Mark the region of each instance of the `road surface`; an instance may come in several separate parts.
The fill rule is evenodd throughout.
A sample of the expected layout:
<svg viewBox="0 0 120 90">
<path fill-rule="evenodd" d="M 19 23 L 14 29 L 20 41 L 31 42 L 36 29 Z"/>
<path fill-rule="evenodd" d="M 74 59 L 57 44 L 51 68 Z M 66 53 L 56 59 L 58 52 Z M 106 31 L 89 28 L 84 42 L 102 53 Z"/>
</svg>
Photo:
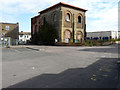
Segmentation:
<svg viewBox="0 0 120 90">
<path fill-rule="evenodd" d="M 3 47 L 2 54 L 2 76 L 3 74 L 2 81 L 2 87 L 5 88 L 117 88 L 118 86 L 118 67 L 116 63 L 118 60 L 118 45 L 111 45 L 109 46 L 88 47 L 77 47 L 47 46 L 37 46 L 37 49 L 33 47 L 31 48 L 22 47 L 20 48 L 16 48 L 4 49 Z"/>
</svg>

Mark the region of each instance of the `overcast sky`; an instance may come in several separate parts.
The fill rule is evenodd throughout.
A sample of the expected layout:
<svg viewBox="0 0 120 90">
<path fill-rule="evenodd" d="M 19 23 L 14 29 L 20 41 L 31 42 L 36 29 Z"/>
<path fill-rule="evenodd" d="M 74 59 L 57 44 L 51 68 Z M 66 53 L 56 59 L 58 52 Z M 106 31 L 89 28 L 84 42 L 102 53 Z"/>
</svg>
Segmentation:
<svg viewBox="0 0 120 90">
<path fill-rule="evenodd" d="M 20 30 L 21 31 L 31 31 L 31 18 L 34 16 L 38 15 L 38 12 L 51 6 L 57 3 L 62 2 L 70 4 L 78 7 L 83 8 L 88 10 L 86 14 L 87 18 L 87 30 L 88 32 L 93 31 L 107 31 L 111 30 L 115 31 L 118 30 L 118 1 L 120 0 L 0 0 L 0 12 L 2 12 L 2 17 L 0 14 L 0 22 L 4 22 L 13 23 L 19 22 Z"/>
</svg>

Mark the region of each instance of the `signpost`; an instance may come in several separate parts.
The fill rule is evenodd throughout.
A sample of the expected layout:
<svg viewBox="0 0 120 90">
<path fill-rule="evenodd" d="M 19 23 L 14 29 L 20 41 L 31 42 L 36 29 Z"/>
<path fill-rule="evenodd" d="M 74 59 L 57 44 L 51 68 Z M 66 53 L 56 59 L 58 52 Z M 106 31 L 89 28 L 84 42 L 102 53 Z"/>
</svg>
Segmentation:
<svg viewBox="0 0 120 90">
<path fill-rule="evenodd" d="M 2 47 L 10 47 L 10 37 L 1 37 L 0 39 Z"/>
</svg>

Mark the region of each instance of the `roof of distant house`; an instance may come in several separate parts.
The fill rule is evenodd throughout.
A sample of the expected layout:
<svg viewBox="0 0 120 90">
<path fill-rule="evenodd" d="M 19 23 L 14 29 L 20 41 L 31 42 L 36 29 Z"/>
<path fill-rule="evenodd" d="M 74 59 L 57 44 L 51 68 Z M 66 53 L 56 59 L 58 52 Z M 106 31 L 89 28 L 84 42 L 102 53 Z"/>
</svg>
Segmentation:
<svg viewBox="0 0 120 90">
<path fill-rule="evenodd" d="M 19 35 L 31 35 L 31 32 L 21 32 L 23 31 L 19 32 Z"/>
<path fill-rule="evenodd" d="M 44 10 L 39 12 L 41 14 L 56 7 L 62 5 L 60 6 L 65 6 L 71 8 L 73 8 L 79 10 L 86 11 L 84 12 L 88 11 L 88 10 L 74 6 L 61 2 L 59 3 L 54 5 Z"/>
<path fill-rule="evenodd" d="M 20 24 L 18 22 L 16 23 L 10 23 L 4 22 L 0 22 L 0 24 Z"/>
</svg>

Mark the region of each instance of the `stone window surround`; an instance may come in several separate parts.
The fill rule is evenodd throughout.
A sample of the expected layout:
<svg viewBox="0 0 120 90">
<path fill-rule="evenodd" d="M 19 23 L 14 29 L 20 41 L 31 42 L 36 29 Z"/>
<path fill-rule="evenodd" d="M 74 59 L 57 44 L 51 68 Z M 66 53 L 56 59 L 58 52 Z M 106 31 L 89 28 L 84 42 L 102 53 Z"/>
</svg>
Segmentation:
<svg viewBox="0 0 120 90">
<path fill-rule="evenodd" d="M 78 21 L 76 22 L 81 23 L 82 19 L 81 16 L 78 16 Z"/>
<path fill-rule="evenodd" d="M 82 37 L 83 37 L 83 32 L 81 31 L 76 31 L 76 36 L 80 34 L 77 33 L 81 33 Z"/>
<path fill-rule="evenodd" d="M 53 11 L 52 16 L 51 15 L 52 19 L 53 22 L 55 22 L 57 21 L 58 14 L 57 16 L 57 11 Z M 54 15 L 56 15 L 56 20 L 54 21 Z"/>
<path fill-rule="evenodd" d="M 45 24 L 47 21 L 45 16 L 43 16 L 43 23 Z"/>
<path fill-rule="evenodd" d="M 64 37 L 65 40 L 65 32 L 68 31 L 69 31 L 71 36 L 70 37 L 71 40 L 72 34 L 71 30 L 67 29 L 65 30 L 64 31 L 63 33 Z"/>
<path fill-rule="evenodd" d="M 83 23 L 83 15 L 80 13 L 79 12 L 76 16 L 77 20 L 77 23 L 79 23 L 78 20 L 79 15 L 81 18 L 81 23 Z"/>
<path fill-rule="evenodd" d="M 77 19 L 76 20 L 77 24 L 81 24 L 81 29 L 83 27 L 84 19 L 82 14 L 80 13 L 79 12 L 76 16 Z M 81 16 L 81 23 L 78 22 L 78 16 Z"/>
<path fill-rule="evenodd" d="M 64 18 L 65 22 L 71 23 L 72 21 L 72 14 L 70 10 L 66 10 L 65 12 L 64 10 L 64 16 L 65 20 Z M 69 14 L 70 16 L 70 21 L 66 21 L 66 15 Z"/>
<path fill-rule="evenodd" d="M 69 22 L 70 22 L 70 14 L 68 12 L 66 15 L 66 21 Z"/>
<path fill-rule="evenodd" d="M 57 21 L 56 16 L 56 14 L 53 15 L 53 20 L 54 22 Z"/>
<path fill-rule="evenodd" d="M 57 11 L 53 11 L 53 13 L 51 15 L 53 22 L 56 22 L 57 20 L 58 14 L 57 16 Z M 42 19 L 43 25 L 44 23 L 44 17 L 46 20 L 47 23 L 47 18 L 46 17 L 48 16 L 44 15 L 43 15 L 41 19 Z M 56 21 L 54 21 L 54 16 L 56 13 Z"/>
<path fill-rule="evenodd" d="M 39 26 L 41 21 L 41 25 L 44 25 L 44 19 L 45 17 L 47 23 L 47 18 L 46 17 L 48 16 L 44 15 L 41 17 L 39 17 L 39 23 L 38 21 Z"/>
<path fill-rule="evenodd" d="M 72 23 L 72 20 L 73 16 L 72 12 L 69 10 L 65 10 L 64 13 L 64 22 L 69 23 L 73 24 Z M 83 28 L 84 18 L 82 13 L 76 13 L 75 16 L 76 19 L 73 19 L 77 21 L 75 21 L 77 25 L 80 24 L 81 28 Z M 68 21 L 70 22 L 66 21 L 66 14 L 69 13 L 70 15 L 70 21 Z M 78 16 L 81 16 L 81 23 L 78 22 Z"/>
</svg>

